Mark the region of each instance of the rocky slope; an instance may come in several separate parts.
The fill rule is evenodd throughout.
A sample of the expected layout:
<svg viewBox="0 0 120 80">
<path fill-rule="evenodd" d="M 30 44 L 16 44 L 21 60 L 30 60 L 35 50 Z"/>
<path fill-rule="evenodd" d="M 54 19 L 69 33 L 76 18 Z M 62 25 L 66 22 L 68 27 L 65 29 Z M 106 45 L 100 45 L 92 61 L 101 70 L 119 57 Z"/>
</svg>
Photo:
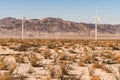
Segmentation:
<svg viewBox="0 0 120 80">
<path fill-rule="evenodd" d="M 75 33 L 82 32 L 89 32 L 93 30 L 94 32 L 94 26 L 95 28 L 94 24 L 83 23 L 79 23 L 68 21 L 66 21 L 62 19 L 58 18 L 54 18 L 48 17 L 49 18 L 39 19 L 29 19 L 25 20 L 25 30 L 28 31 L 34 31 L 39 30 L 39 32 L 52 32 L 50 33 L 55 32 L 77 32 Z M 0 30 L 8 30 L 6 31 L 10 30 L 9 31 L 13 30 L 20 31 L 21 29 L 21 20 L 19 19 L 8 17 L 6 18 L 0 19 Z M 119 29 L 120 25 L 103 24 L 102 24 L 99 24 L 98 28 L 98 32 L 103 33 L 116 33 L 117 30 L 119 33 L 118 29 L 119 31 L 118 27 Z"/>
</svg>

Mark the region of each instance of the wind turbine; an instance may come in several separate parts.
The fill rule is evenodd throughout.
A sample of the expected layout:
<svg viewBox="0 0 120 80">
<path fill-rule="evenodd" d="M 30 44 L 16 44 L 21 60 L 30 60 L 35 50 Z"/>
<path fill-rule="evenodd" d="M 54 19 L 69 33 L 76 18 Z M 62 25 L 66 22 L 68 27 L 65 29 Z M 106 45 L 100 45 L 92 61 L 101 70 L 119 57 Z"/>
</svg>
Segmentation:
<svg viewBox="0 0 120 80">
<path fill-rule="evenodd" d="M 39 33 L 38 26 L 35 27 L 36 31 L 36 39 L 39 39 Z"/>
<path fill-rule="evenodd" d="M 39 31 L 37 31 L 37 39 L 39 39 Z"/>
<path fill-rule="evenodd" d="M 25 17 L 20 18 L 22 19 L 22 36 L 21 34 L 22 37 L 22 41 L 24 38 L 24 27 Z"/>
<path fill-rule="evenodd" d="M 48 38 L 47 33 L 48 32 L 43 33 L 45 34 L 45 39 L 47 39 Z"/>
<path fill-rule="evenodd" d="M 96 5 L 96 11 L 95 24 L 95 40 L 98 40 L 98 27 L 97 29 L 98 25 L 98 22 L 100 22 L 100 18 L 98 17 L 97 4 Z"/>
<path fill-rule="evenodd" d="M 57 30 L 56 35 L 57 33 L 56 38 L 58 41 L 59 37 L 59 30 L 57 26 Z"/>
</svg>

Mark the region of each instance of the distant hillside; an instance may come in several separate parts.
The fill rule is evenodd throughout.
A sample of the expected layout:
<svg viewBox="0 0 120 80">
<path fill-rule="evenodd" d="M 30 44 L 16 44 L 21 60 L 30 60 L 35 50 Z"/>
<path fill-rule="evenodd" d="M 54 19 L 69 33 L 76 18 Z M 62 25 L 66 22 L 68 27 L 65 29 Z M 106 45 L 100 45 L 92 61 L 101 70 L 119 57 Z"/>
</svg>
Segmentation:
<svg viewBox="0 0 120 80">
<path fill-rule="evenodd" d="M 52 38 L 50 37 L 54 38 L 56 37 L 56 33 L 60 32 L 59 33 L 59 37 L 62 38 L 81 38 L 86 37 L 86 38 L 90 37 L 94 38 L 94 36 L 95 24 L 85 23 L 80 23 L 68 21 L 66 21 L 62 19 L 58 18 L 54 18 L 48 17 L 49 18 L 39 19 L 30 19 L 25 20 L 24 27 L 24 34 L 25 38 L 36 38 L 37 35 L 35 34 L 38 34 L 38 37 L 41 38 L 48 38 L 46 37 Z M 22 23 L 21 19 L 11 18 L 12 17 L 8 17 L 6 18 L 0 19 L 0 38 L 21 38 L 21 27 Z M 102 36 L 104 38 L 108 38 L 106 37 L 107 35 L 110 39 L 111 37 L 114 38 L 119 38 L 115 36 L 118 35 L 120 31 L 120 25 L 103 24 L 99 24 L 98 27 L 98 31 L 99 35 L 97 36 Z M 117 31 L 117 35 L 116 33 Z"/>
<path fill-rule="evenodd" d="M 28 31 L 34 31 L 39 30 L 39 32 L 77 32 L 75 33 L 80 32 L 91 32 L 89 31 L 94 30 L 94 26 L 95 28 L 94 24 L 83 23 L 79 23 L 68 21 L 66 21 L 62 19 L 58 18 L 54 18 L 48 17 L 49 18 L 39 19 L 35 19 L 25 20 L 25 30 Z M 15 29 L 19 31 L 21 30 L 21 20 L 19 19 L 8 17 L 6 18 L 4 18 L 0 20 L 0 29 L 9 30 L 11 30 Z M 103 33 L 114 33 L 116 32 L 116 28 L 117 30 L 120 26 L 120 25 L 116 25 L 104 24 L 99 24 L 98 28 L 98 32 Z"/>
</svg>

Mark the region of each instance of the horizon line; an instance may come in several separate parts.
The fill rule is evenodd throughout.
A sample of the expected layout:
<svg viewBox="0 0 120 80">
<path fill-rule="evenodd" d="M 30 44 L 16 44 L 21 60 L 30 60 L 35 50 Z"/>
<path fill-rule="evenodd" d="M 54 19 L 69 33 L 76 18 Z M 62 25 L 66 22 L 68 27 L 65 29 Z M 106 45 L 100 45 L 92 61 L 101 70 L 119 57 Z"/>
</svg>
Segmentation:
<svg viewBox="0 0 120 80">
<path fill-rule="evenodd" d="M 42 17 L 42 18 L 39 18 L 39 17 L 38 18 L 28 18 L 26 17 L 26 20 L 38 19 L 38 20 L 42 20 L 47 18 L 54 18 L 55 19 L 56 18 L 56 19 L 60 19 L 65 21 L 74 22 L 76 23 L 96 24 L 94 22 L 85 22 L 85 21 L 83 22 L 83 21 L 73 21 L 73 20 L 68 20 L 68 19 L 60 18 L 60 17 L 52 17 L 50 16 L 50 17 Z M 5 18 L 15 18 L 15 19 L 20 19 L 21 17 L 12 17 L 12 16 L 8 16 L 8 17 L 2 17 L 2 18 L 0 18 L 0 21 L 1 19 L 5 19 Z M 113 24 L 113 23 L 98 23 L 98 24 L 108 24 L 108 25 L 120 25 L 120 23 L 115 23 Z M 23 16 L 22 16 L 23 17 Z M 25 17 L 25 16 L 24 16 Z"/>
</svg>

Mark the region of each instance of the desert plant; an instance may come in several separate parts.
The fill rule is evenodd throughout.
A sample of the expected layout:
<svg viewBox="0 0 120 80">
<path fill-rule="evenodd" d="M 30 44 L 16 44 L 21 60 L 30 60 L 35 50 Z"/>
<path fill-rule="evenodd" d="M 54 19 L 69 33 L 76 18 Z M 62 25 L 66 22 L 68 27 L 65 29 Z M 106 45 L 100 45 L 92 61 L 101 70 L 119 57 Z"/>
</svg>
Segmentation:
<svg viewBox="0 0 120 80">
<path fill-rule="evenodd" d="M 8 73 L 10 72 L 4 72 L 0 73 L 0 80 L 12 80 L 12 78 L 10 74 Z"/>
<path fill-rule="evenodd" d="M 30 66 L 28 71 L 26 72 L 30 74 L 34 72 L 34 68 L 31 66 Z"/>
<path fill-rule="evenodd" d="M 94 58 L 93 55 L 86 55 L 85 59 L 84 60 L 85 63 L 88 64 L 92 64 L 94 62 Z"/>
<path fill-rule="evenodd" d="M 118 66 L 118 71 L 120 75 L 120 66 Z"/>
<path fill-rule="evenodd" d="M 88 67 L 89 76 L 93 76 L 95 73 L 95 69 L 92 67 Z"/>
<path fill-rule="evenodd" d="M 14 56 L 16 60 L 16 62 L 21 63 L 26 63 L 26 59 L 24 58 L 28 57 L 24 54 L 19 54 L 21 55 L 17 54 L 14 54 Z"/>
<path fill-rule="evenodd" d="M 48 44 L 47 47 L 49 49 L 53 49 L 57 47 L 55 45 L 51 43 L 52 44 Z"/>
<path fill-rule="evenodd" d="M 41 80 L 52 80 L 51 76 L 49 75 L 45 75 L 41 77 Z"/>
<path fill-rule="evenodd" d="M 102 70 L 108 72 L 109 73 L 113 73 L 113 71 L 112 67 L 108 66 L 110 67 L 104 66 L 103 65 Z"/>
<path fill-rule="evenodd" d="M 29 77 L 22 74 L 14 74 L 17 76 L 11 76 L 11 79 L 6 79 L 9 80 L 26 80 L 24 79 Z"/>
<path fill-rule="evenodd" d="M 57 74 L 56 73 L 54 65 L 53 65 L 49 67 L 49 69 L 51 77 L 53 77 Z"/>
<path fill-rule="evenodd" d="M 81 66 L 85 67 L 85 62 L 83 60 L 79 59 L 78 65 Z"/>
<path fill-rule="evenodd" d="M 42 62 L 43 58 L 44 57 L 40 56 L 38 58 L 38 55 L 34 53 L 30 54 L 30 56 L 28 58 L 31 65 L 35 67 L 41 67 Z"/>
<path fill-rule="evenodd" d="M 68 62 L 64 62 L 60 64 L 60 67 L 62 71 L 61 70 L 62 75 L 69 75 L 70 64 L 72 64 Z"/>
<path fill-rule="evenodd" d="M 84 58 L 79 58 L 78 65 L 81 66 L 85 67 L 85 63 L 83 59 Z"/>
<path fill-rule="evenodd" d="M 0 70 L 7 69 L 7 64 L 5 60 L 4 61 L 5 57 L 3 56 L 0 61 Z"/>
<path fill-rule="evenodd" d="M 95 75 L 91 76 L 91 79 L 89 80 L 101 80 L 99 76 Z"/>
<path fill-rule="evenodd" d="M 9 69 L 10 74 L 12 74 L 15 69 L 16 69 L 17 65 L 16 63 L 12 63 L 9 68 Z"/>
<path fill-rule="evenodd" d="M 45 59 L 50 58 L 52 54 L 51 54 L 50 50 L 45 50 L 43 53 L 43 55 Z"/>
<path fill-rule="evenodd" d="M 54 53 L 54 63 L 56 64 L 57 63 L 58 55 L 57 53 Z"/>
<path fill-rule="evenodd" d="M 92 65 L 93 68 L 97 68 L 101 69 L 106 66 L 104 65 L 106 64 L 104 64 L 97 62 Z"/>
<path fill-rule="evenodd" d="M 118 76 L 116 72 L 113 72 L 113 76 L 115 77 L 115 80 L 120 80 L 120 75 L 118 73 Z"/>
</svg>

